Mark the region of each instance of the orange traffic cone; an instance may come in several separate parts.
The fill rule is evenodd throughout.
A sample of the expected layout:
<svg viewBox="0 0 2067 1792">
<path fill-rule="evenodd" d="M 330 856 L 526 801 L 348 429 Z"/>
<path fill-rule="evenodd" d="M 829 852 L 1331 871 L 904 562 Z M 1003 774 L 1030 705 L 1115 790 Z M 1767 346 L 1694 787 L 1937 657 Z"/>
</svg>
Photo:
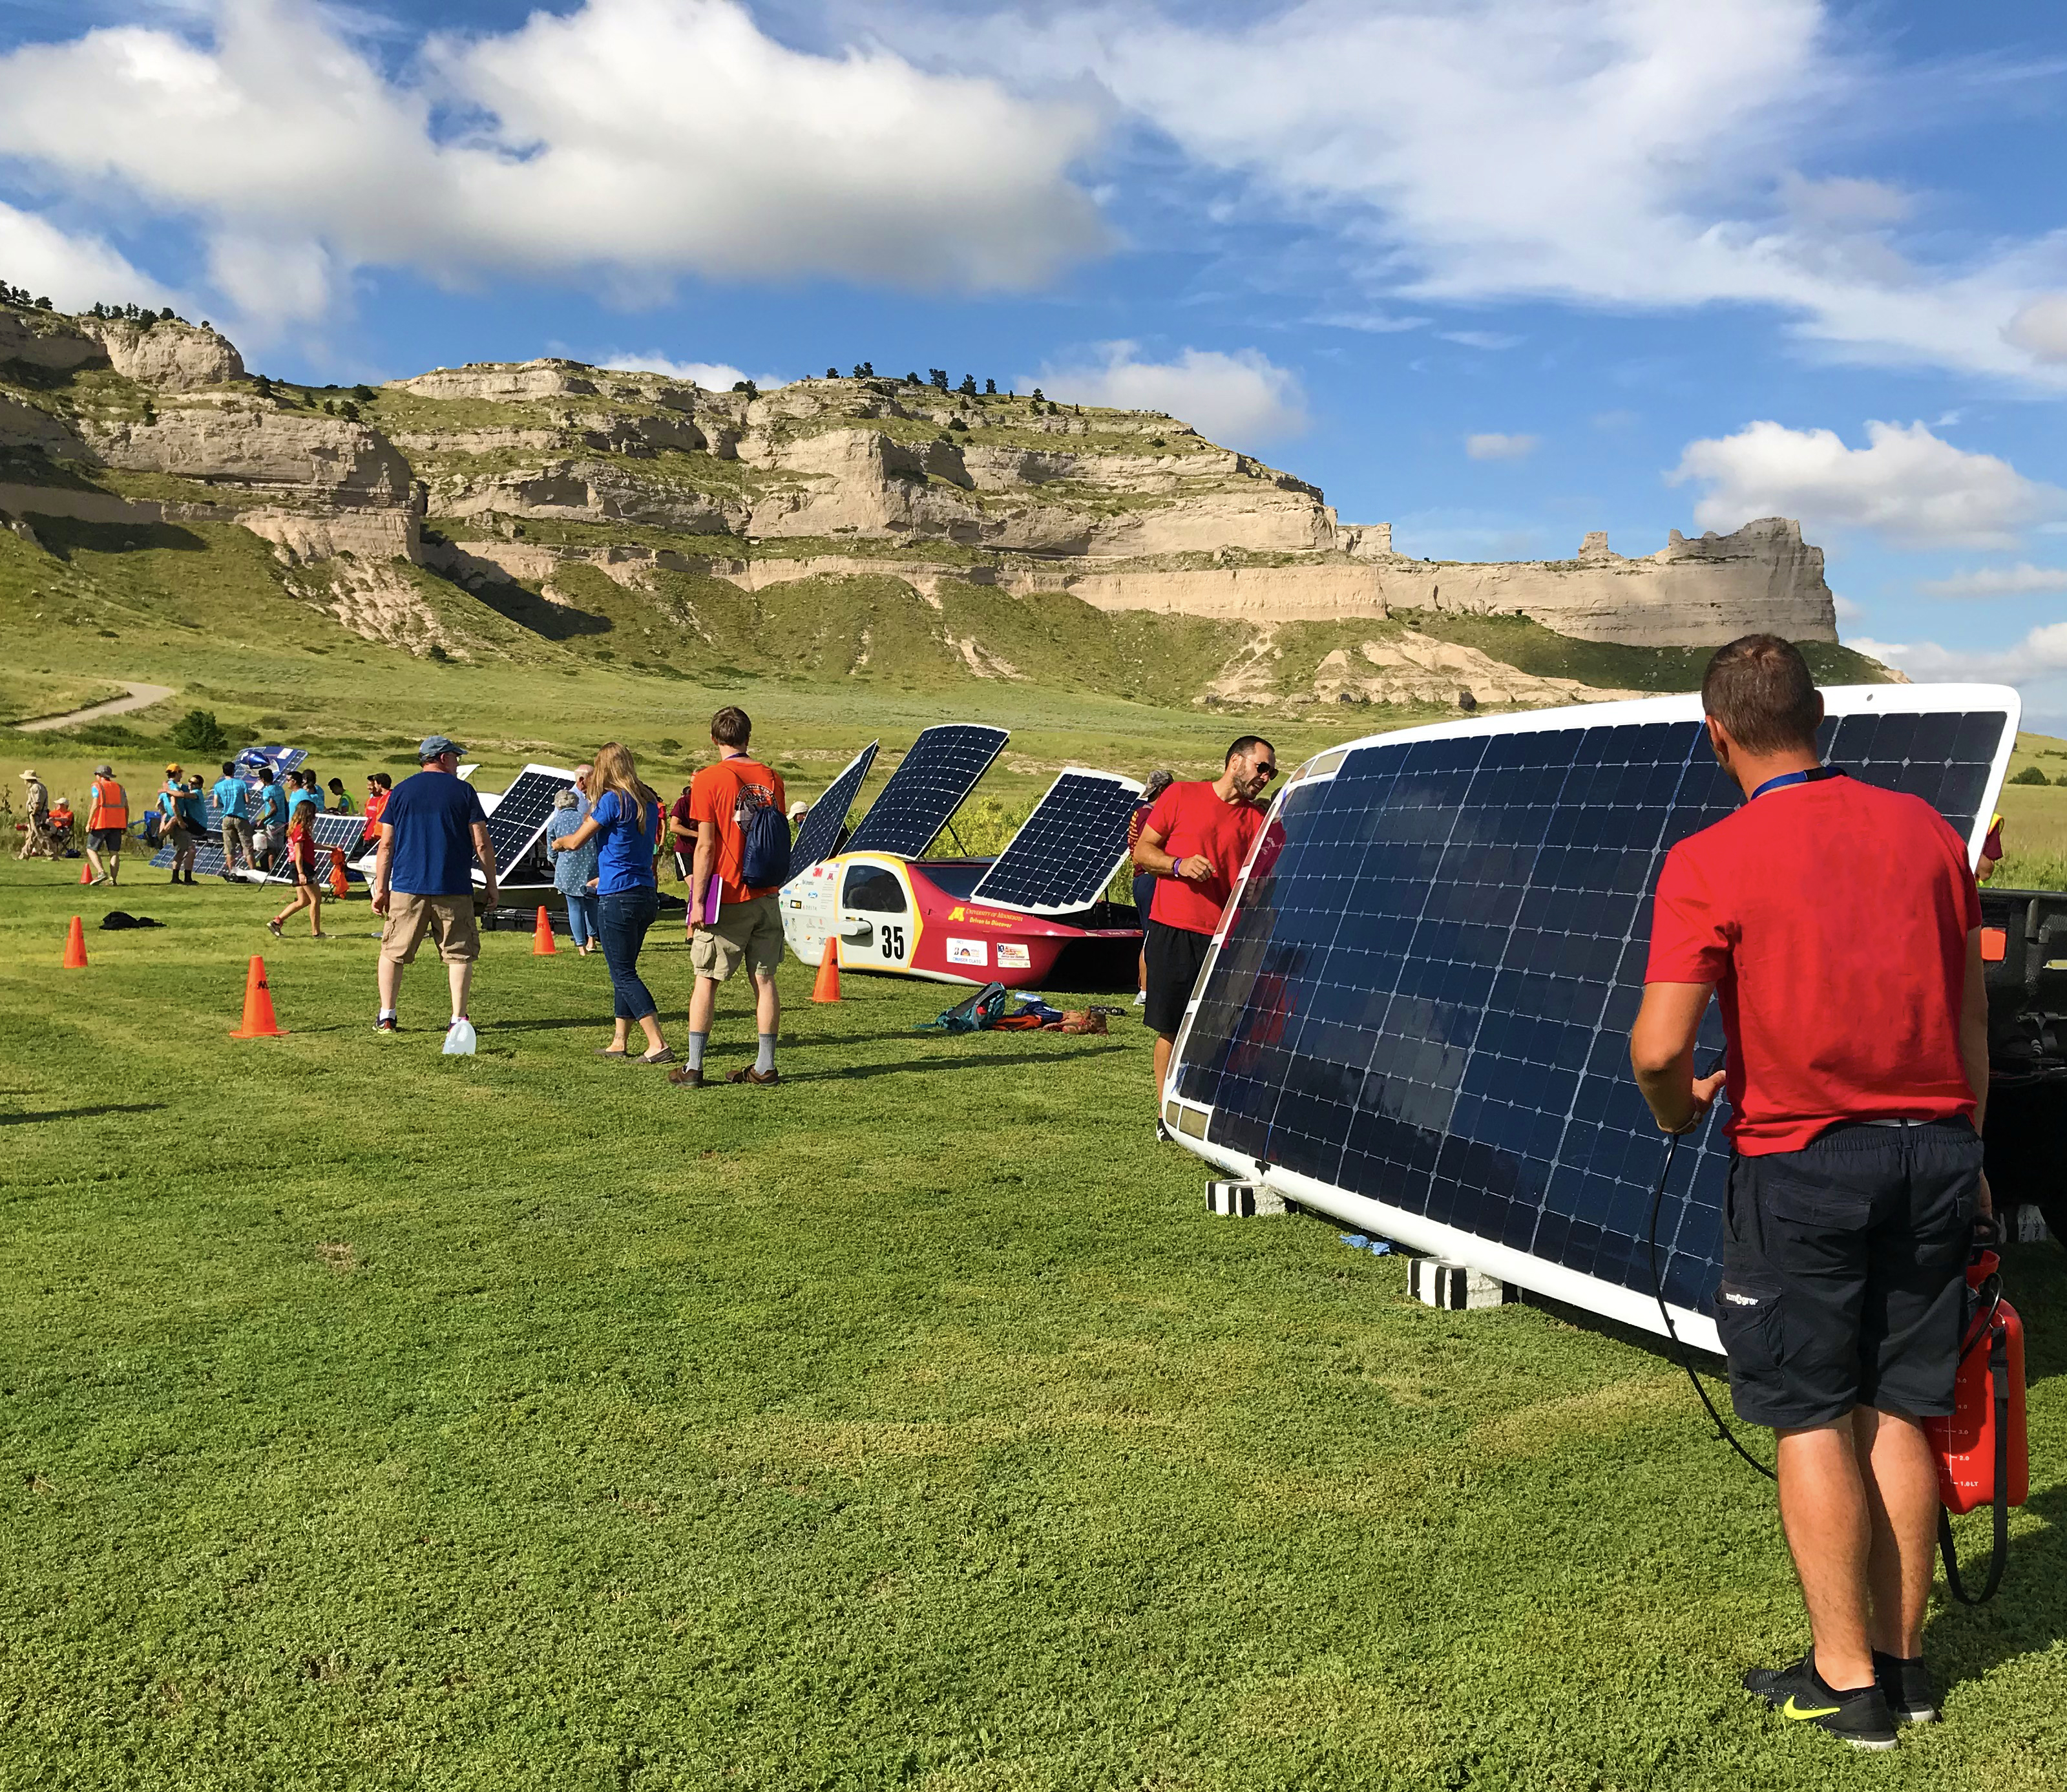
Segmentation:
<svg viewBox="0 0 2067 1792">
<path fill-rule="evenodd" d="M 277 1024 L 262 956 L 253 955 L 249 963 L 242 1026 L 230 1037 L 238 1038 L 283 1036 L 284 1031 Z"/>
<path fill-rule="evenodd" d="M 344 851 L 340 848 L 331 848 L 331 851 L 330 888 L 335 900 L 343 900 L 347 896 L 349 885 L 345 865 Z"/>
<path fill-rule="evenodd" d="M 81 886 L 89 885 L 92 881 L 92 875 L 90 861 L 83 860 L 78 883 Z"/>
<path fill-rule="evenodd" d="M 537 909 L 534 931 L 534 956 L 557 955 L 548 908 L 542 904 Z"/>
<path fill-rule="evenodd" d="M 63 957 L 63 969 L 85 969 L 87 965 L 81 918 L 75 915 L 71 920 Z"/>
<path fill-rule="evenodd" d="M 840 1001 L 839 943 L 837 938 L 829 937 L 825 942 L 814 983 L 812 1000 L 817 1003 L 833 1003 Z"/>
</svg>

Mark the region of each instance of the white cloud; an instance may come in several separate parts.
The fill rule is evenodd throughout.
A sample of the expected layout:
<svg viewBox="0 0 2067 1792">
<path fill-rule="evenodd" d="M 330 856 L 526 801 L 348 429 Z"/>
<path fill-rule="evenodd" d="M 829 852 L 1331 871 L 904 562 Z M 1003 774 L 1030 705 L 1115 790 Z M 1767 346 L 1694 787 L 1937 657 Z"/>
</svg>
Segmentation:
<svg viewBox="0 0 2067 1792">
<path fill-rule="evenodd" d="M 778 375 L 749 376 L 733 364 L 672 360 L 659 353 L 632 354 L 614 351 L 592 364 L 607 369 L 656 373 L 711 391 L 729 391 L 738 382 L 751 378 L 758 389 L 765 391 L 778 389 L 788 382 Z"/>
<path fill-rule="evenodd" d="M 1434 320 L 1427 316 L 1393 314 L 1380 310 L 1328 314 L 1313 319 L 1318 324 L 1379 334 L 1399 333 L 1426 327 Z"/>
<path fill-rule="evenodd" d="M 1440 339 L 1484 351 L 1504 351 L 1517 346 L 1525 339 L 1520 335 L 1499 332 L 1474 331 L 1439 331 Z"/>
<path fill-rule="evenodd" d="M 2037 295 L 2067 285 L 2067 236 L 1995 239 L 1966 252 L 1913 221 L 1914 194 L 1838 169 L 1811 177 L 1803 165 L 1855 153 L 1861 120 L 1910 118 L 1956 91 L 1945 70 L 1906 75 L 1854 45 L 1832 0 L 1736 0 L 1718 7 L 1652 0 L 1309 0 L 1287 6 L 1211 9 L 1159 0 L 1095 0 L 998 13 L 985 22 L 914 6 L 883 18 L 880 28 L 939 44 L 950 25 L 960 53 L 1021 79 L 1095 79 L 1197 164 L 1239 182 L 1251 209 L 1310 222 L 1335 236 L 1374 296 L 1416 305 L 1546 298 L 1590 306 L 1669 310 L 1728 302 L 1777 307 L 1803 340 L 1835 359 L 1956 366 L 2057 386 L 2067 377 L 2029 343 L 2005 336 L 2004 327 Z"/>
<path fill-rule="evenodd" d="M 1839 594 L 1833 594 L 1833 599 L 1834 614 L 1839 622 L 1858 621 L 1866 614 L 1865 607 L 1852 599 Z"/>
<path fill-rule="evenodd" d="M 164 287 L 138 270 L 98 237 L 68 234 L 43 217 L 0 203 L 0 278 L 29 290 L 33 296 L 49 296 L 58 309 L 75 312 L 97 303 L 149 303 L 159 306 L 174 302 Z"/>
<path fill-rule="evenodd" d="M 1480 461 L 1517 461 L 1528 457 L 1539 445 L 1540 438 L 1533 435 L 1487 433 L 1468 435 L 1465 441 L 1465 451 L 1470 458 Z"/>
<path fill-rule="evenodd" d="M 1130 408 L 1162 410 L 1193 425 L 1211 439 L 1238 447 L 1296 436 L 1308 426 L 1305 395 L 1297 376 L 1252 348 L 1228 353 L 1185 347 L 1172 362 L 1155 363 L 1137 360 L 1135 342 L 1116 341 L 1098 345 L 1094 360 L 1045 366 L 1038 375 L 1020 374 L 1016 383 L 1022 389 L 1038 385 L 1052 399 Z"/>
<path fill-rule="evenodd" d="M 2045 567 L 2025 562 L 2011 567 L 1984 567 L 1959 572 L 1943 579 L 1920 582 L 1917 588 L 1923 595 L 1947 598 L 1986 598 L 2053 593 L 2067 591 L 2067 567 Z"/>
<path fill-rule="evenodd" d="M 120 26 L 0 55 L 0 154 L 20 159 L 43 182 L 91 194 L 116 189 L 202 227 L 215 279 L 255 318 L 279 321 L 318 315 L 359 265 L 408 266 L 437 281 L 461 284 L 493 274 L 602 279 L 620 299 L 654 299 L 683 273 L 726 279 L 838 276 L 920 290 L 1034 286 L 1107 240 L 1093 202 L 1068 173 L 1099 134 L 1098 108 L 1078 99 L 1018 99 L 995 80 L 924 71 L 882 47 L 806 55 L 769 39 L 737 0 L 591 0 L 564 15 L 542 10 L 506 34 L 433 38 L 404 79 L 392 78 L 342 35 L 316 0 L 204 0 L 191 38 L 174 29 Z"/>
<path fill-rule="evenodd" d="M 1667 483 L 1699 481 L 1708 488 L 1694 510 L 1700 526 L 1728 532 L 1756 518 L 1778 514 L 1798 518 L 1811 530 L 1860 527 L 1903 547 L 2013 547 L 2020 532 L 2067 509 L 2067 491 L 2027 478 L 1998 457 L 1962 450 L 1938 437 L 1921 421 L 1905 426 L 1874 421 L 1866 425 L 1869 446 L 1852 449 L 1829 429 L 1797 430 L 1760 421 L 1727 437 L 1690 442 Z"/>
<path fill-rule="evenodd" d="M 2004 339 L 2045 364 L 2067 363 L 2067 294 L 2054 293 L 2037 299 L 2018 311 L 2004 328 Z"/>
<path fill-rule="evenodd" d="M 2036 627 L 2016 644 L 2006 649 L 1970 652 L 1951 649 L 1933 642 L 1883 643 L 1862 637 L 1849 644 L 1869 656 L 1898 668 L 1916 681 L 1926 682 L 1972 681 L 2006 684 L 2020 687 L 2053 680 L 2067 673 L 2067 621 Z"/>
</svg>

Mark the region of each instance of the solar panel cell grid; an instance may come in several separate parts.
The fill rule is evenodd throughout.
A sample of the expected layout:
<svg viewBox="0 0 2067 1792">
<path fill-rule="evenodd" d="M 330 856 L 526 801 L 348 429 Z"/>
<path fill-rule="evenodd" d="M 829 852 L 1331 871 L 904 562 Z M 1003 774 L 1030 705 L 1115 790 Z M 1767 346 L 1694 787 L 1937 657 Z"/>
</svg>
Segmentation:
<svg viewBox="0 0 2067 1792">
<path fill-rule="evenodd" d="M 558 791 L 573 786 L 572 775 L 529 766 L 511 782 L 488 819 L 487 831 L 500 869 L 513 869 L 537 840 L 551 813 Z"/>
<path fill-rule="evenodd" d="M 871 742 L 841 773 L 809 808 L 797 835 L 791 855 L 791 873 L 794 877 L 836 852 L 847 815 L 876 755 L 879 743 Z"/>
<path fill-rule="evenodd" d="M 1038 912 L 1060 913 L 1084 908 L 1098 899 L 1125 857 L 1127 824 L 1143 786 L 1114 774 L 1071 769 L 1062 774 L 976 887 L 972 900 Z"/>
<path fill-rule="evenodd" d="M 918 738 L 851 838 L 847 850 L 881 852 L 910 858 L 923 855 L 997 757 L 1009 738 L 1008 730 L 981 725 L 948 725 L 927 729 Z"/>
<path fill-rule="evenodd" d="M 354 853 L 363 843 L 364 818 L 356 815 L 326 812 L 315 816 L 313 825 L 315 845 L 326 851 L 337 847 Z"/>
<path fill-rule="evenodd" d="M 1643 1232 L 1662 1154 L 1656 1130 L 1627 1070 L 1626 1035 L 1640 1000 L 1652 884 L 1668 846 L 1733 811 L 1741 799 L 1714 763 L 1699 722 L 1673 721 L 1375 744 L 1350 750 L 1334 778 L 1291 788 L 1266 829 L 1224 943 L 1204 978 L 1174 1073 L 1179 1095 L 1210 1108 L 1211 1144 L 1478 1236 L 1624 1289 L 1650 1290 Z M 1969 833 L 2008 720 L 2001 713 L 1846 716 L 1827 726 L 1833 760 L 1869 782 L 1915 791 Z M 1727 1144 L 1717 1125 L 1679 1152 L 1659 1226 L 1667 1299 L 1691 1309 L 1716 1274 Z M 1697 1049 L 1704 1066 L 1722 1049 L 1720 1018 L 1712 1006 Z"/>
</svg>

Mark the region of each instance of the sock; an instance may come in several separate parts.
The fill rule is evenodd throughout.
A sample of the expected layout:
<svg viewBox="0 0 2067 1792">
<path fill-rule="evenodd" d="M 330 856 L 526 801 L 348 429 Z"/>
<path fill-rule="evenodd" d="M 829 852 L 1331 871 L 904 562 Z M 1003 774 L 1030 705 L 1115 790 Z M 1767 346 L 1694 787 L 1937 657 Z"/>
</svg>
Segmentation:
<svg viewBox="0 0 2067 1792">
<path fill-rule="evenodd" d="M 774 1069 L 774 1052 L 778 1035 L 771 1033 L 762 1033 L 758 1035 L 758 1047 L 755 1070 L 764 1075 Z"/>
<path fill-rule="evenodd" d="M 379 1012 L 378 1019 L 399 1019 L 399 1010 L 383 1008 Z"/>
<path fill-rule="evenodd" d="M 707 1032 L 692 1032 L 687 1036 L 686 1061 L 688 1067 L 692 1070 L 701 1070 L 703 1066 L 709 1035 Z"/>
</svg>

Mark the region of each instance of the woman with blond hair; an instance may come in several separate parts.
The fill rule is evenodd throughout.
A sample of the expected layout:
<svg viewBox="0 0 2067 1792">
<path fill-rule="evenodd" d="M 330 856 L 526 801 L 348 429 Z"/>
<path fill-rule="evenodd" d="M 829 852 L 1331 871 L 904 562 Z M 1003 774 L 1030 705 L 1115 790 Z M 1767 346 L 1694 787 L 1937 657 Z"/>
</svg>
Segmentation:
<svg viewBox="0 0 2067 1792">
<path fill-rule="evenodd" d="M 596 842 L 597 928 L 615 995 L 613 1043 L 595 1055 L 620 1063 L 658 1065 L 674 1061 L 657 1022 L 656 1005 L 636 968 L 644 937 L 657 912 L 657 883 L 654 870 L 660 830 L 660 799 L 640 779 L 631 751 L 619 743 L 609 742 L 595 757 L 591 789 L 596 793 L 587 815 L 577 828 L 546 843 L 552 854 L 576 851 Z M 648 1050 L 636 1058 L 627 1051 L 629 1029 L 636 1022 L 644 1031 Z"/>
</svg>

